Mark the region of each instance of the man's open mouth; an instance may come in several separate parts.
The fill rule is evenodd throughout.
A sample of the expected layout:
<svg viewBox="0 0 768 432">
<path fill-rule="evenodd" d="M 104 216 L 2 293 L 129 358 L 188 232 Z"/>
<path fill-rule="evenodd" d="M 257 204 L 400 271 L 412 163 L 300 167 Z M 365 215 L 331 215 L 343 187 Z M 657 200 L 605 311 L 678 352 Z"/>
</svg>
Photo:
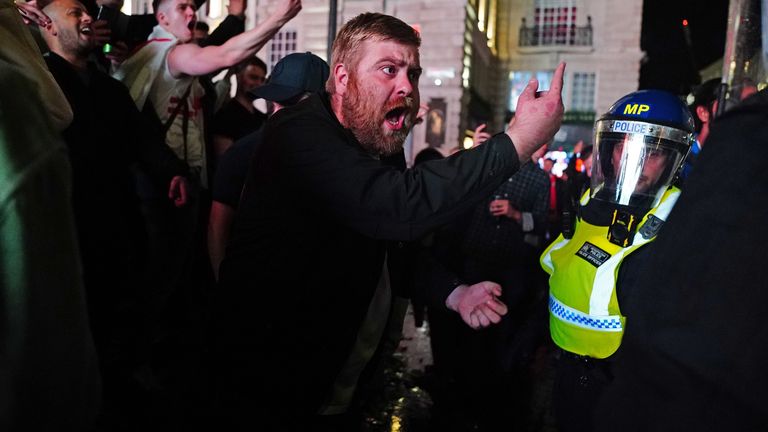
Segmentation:
<svg viewBox="0 0 768 432">
<path fill-rule="evenodd" d="M 86 25 L 86 26 L 81 27 L 80 30 L 81 34 L 88 36 L 92 35 L 92 31 L 91 27 Z"/>
<path fill-rule="evenodd" d="M 194 31 L 195 26 L 196 24 L 196 20 L 191 20 L 188 24 L 187 26 L 190 31 Z"/>
<path fill-rule="evenodd" d="M 388 124 L 391 129 L 397 130 L 403 128 L 405 118 L 407 111 L 407 107 L 397 107 L 387 112 L 385 116 L 386 123 Z"/>
</svg>

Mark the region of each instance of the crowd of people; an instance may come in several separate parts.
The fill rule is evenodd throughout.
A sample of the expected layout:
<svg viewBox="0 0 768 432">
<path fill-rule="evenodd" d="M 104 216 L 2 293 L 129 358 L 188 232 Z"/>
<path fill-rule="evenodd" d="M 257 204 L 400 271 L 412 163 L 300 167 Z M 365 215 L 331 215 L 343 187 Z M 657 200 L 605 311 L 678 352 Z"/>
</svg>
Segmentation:
<svg viewBox="0 0 768 432">
<path fill-rule="evenodd" d="M 577 144 L 564 174 L 556 175 L 546 154 L 563 118 L 562 89 L 565 63 L 558 65 L 546 93 L 531 79 L 502 133 L 476 130 L 474 147 L 446 156 L 430 146 L 407 168 L 402 145 L 424 113 L 419 96 L 421 35 L 399 18 L 366 12 L 345 23 L 334 40 L 330 64 L 310 52 L 286 55 L 269 71 L 255 54 L 302 9 L 301 0 L 284 0 L 251 30 L 244 30 L 245 0 L 231 0 L 227 18 L 211 33 L 195 19 L 199 1 L 154 0 L 152 15 L 120 16 L 128 23 L 119 40 L 107 17 L 121 6 L 118 0 L 40 0 L 26 4 L 0 0 L 0 259 L 3 277 L 0 286 L 0 429 L 9 430 L 131 431 L 188 429 L 357 432 L 382 366 L 397 345 L 408 298 L 418 318 L 429 320 L 434 361 L 434 430 L 529 431 L 538 427 L 531 413 L 534 388 L 541 384 L 535 361 L 547 352 L 558 360 L 552 399 L 559 430 L 669 430 L 681 425 L 759 430 L 768 417 L 759 397 L 768 387 L 757 363 L 765 331 L 757 307 L 766 299 L 754 269 L 761 261 L 751 242 L 765 232 L 765 176 L 737 171 L 739 154 L 762 151 L 765 93 L 742 88 L 744 103 L 713 125 L 719 79 L 700 86 L 689 108 L 676 95 L 647 89 L 623 96 L 596 121 L 593 145 Z M 756 347 L 748 356 L 738 350 L 744 340 Z M 267 114 L 255 108 L 257 98 L 267 101 Z M 712 152 L 701 152 L 704 141 L 714 142 Z M 231 76 L 237 85 L 229 99 Z"/>
</svg>

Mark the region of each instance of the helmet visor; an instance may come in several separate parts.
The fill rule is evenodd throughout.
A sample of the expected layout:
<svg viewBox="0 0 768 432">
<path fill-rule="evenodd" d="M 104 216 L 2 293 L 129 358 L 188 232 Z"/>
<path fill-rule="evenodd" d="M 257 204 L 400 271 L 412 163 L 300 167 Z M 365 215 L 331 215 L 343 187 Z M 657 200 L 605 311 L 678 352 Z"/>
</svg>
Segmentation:
<svg viewBox="0 0 768 432">
<path fill-rule="evenodd" d="M 674 128 L 639 122 L 606 120 L 597 122 L 596 129 L 593 171 L 591 182 L 592 198 L 609 202 L 613 204 L 644 209 L 649 209 L 657 205 L 663 194 L 674 178 L 690 147 L 691 134 Z"/>
</svg>

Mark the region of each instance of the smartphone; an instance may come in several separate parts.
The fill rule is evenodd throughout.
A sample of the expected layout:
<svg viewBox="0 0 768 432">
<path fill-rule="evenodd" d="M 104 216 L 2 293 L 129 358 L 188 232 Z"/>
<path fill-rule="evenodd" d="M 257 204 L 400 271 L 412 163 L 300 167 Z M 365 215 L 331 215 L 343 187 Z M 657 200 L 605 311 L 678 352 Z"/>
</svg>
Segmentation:
<svg viewBox="0 0 768 432">
<path fill-rule="evenodd" d="M 118 41 L 126 41 L 128 34 L 128 25 L 129 23 L 128 16 L 116 9 L 111 7 L 102 5 L 99 8 L 96 20 L 103 20 L 107 22 L 112 34 L 110 42 L 111 43 Z"/>
<path fill-rule="evenodd" d="M 117 17 L 120 12 L 116 9 L 107 6 L 101 5 L 99 8 L 96 20 L 104 20 L 108 22 L 110 26 L 115 22 Z"/>
</svg>

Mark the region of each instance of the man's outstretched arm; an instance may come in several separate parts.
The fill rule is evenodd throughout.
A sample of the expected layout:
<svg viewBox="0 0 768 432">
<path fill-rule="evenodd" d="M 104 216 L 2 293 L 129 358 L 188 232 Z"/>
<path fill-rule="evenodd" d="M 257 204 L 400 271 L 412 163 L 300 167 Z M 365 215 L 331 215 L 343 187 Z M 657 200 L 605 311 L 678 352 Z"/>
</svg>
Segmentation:
<svg viewBox="0 0 768 432">
<path fill-rule="evenodd" d="M 169 53 L 168 62 L 171 74 L 177 78 L 183 75 L 194 76 L 205 75 L 234 65 L 254 54 L 266 44 L 278 31 L 281 27 L 298 14 L 302 7 L 300 0 L 283 0 L 279 5 L 278 10 L 253 29 L 234 37 L 221 46 L 208 46 L 203 48 L 191 43 L 183 44 L 176 47 Z"/>
</svg>

